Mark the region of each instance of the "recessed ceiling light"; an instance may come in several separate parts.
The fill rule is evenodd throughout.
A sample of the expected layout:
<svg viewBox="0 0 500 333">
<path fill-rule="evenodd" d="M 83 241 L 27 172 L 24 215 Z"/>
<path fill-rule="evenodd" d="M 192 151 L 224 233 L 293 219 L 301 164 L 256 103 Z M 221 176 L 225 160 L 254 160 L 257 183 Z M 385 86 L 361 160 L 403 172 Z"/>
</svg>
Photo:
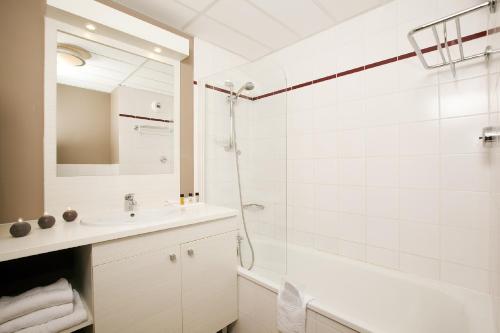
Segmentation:
<svg viewBox="0 0 500 333">
<path fill-rule="evenodd" d="M 155 47 L 154 50 L 156 53 L 161 53 L 162 51 L 163 50 L 159 47 Z"/>
<path fill-rule="evenodd" d="M 87 29 L 91 31 L 95 31 L 96 30 L 96 26 L 90 23 L 89 23 L 85 25 L 86 29 Z"/>
</svg>

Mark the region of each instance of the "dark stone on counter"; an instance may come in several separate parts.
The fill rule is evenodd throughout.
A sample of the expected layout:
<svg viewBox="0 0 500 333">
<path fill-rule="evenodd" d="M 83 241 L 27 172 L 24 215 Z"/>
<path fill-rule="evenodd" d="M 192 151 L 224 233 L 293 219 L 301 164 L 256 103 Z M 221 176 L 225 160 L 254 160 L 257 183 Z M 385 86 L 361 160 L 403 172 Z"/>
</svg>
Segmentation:
<svg viewBox="0 0 500 333">
<path fill-rule="evenodd" d="M 12 236 L 16 238 L 21 237 L 23 237 L 30 233 L 31 229 L 31 225 L 27 222 L 17 222 L 13 224 L 12 224 L 9 230 Z"/>
<path fill-rule="evenodd" d="M 76 219 L 78 215 L 76 211 L 74 210 L 66 210 L 63 214 L 63 219 L 67 222 L 72 222 Z"/>
<path fill-rule="evenodd" d="M 50 228 L 54 225 L 56 221 L 54 217 L 55 216 L 47 215 L 42 215 L 38 220 L 38 225 L 39 225 L 41 229 L 46 229 Z"/>
</svg>

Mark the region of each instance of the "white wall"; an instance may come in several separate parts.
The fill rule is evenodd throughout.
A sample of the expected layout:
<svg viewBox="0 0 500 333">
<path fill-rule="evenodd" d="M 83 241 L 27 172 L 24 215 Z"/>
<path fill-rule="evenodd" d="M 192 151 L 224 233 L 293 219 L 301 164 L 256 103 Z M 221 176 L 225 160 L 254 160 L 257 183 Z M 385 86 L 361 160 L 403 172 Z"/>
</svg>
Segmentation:
<svg viewBox="0 0 500 333">
<path fill-rule="evenodd" d="M 491 274 L 495 268 L 491 262 L 490 235 L 492 218 L 490 194 L 498 190 L 499 184 L 492 173 L 498 156 L 498 149 L 485 149 L 477 138 L 484 126 L 498 123 L 497 105 L 489 105 L 488 89 L 492 83 L 484 59 L 458 68 L 457 78 L 452 77 L 448 68 L 438 71 L 426 71 L 415 57 L 407 59 L 293 90 L 288 93 L 288 240 L 320 250 L 489 293 L 492 288 Z M 285 67 L 289 86 L 302 83 L 403 54 L 412 51 L 405 35 L 410 28 L 480 2 L 476 1 L 427 0 L 419 1 L 399 0 L 348 21 L 269 56 Z M 488 14 L 486 10 L 463 22 L 461 31 L 465 35 L 488 29 Z M 466 44 L 466 52 L 482 51 L 486 45 L 486 37 Z M 269 103 L 278 96 L 259 99 L 255 103 Z"/>
</svg>

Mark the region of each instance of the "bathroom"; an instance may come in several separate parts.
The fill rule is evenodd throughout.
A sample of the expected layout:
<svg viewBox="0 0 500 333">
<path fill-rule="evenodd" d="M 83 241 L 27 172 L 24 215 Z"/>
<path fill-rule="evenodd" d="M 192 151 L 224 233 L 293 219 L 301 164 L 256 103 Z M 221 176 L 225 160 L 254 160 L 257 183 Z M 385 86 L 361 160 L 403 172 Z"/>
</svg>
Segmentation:
<svg viewBox="0 0 500 333">
<path fill-rule="evenodd" d="M 1 0 L 0 5 L 2 51 L 0 71 L 0 332 L 18 332 L 321 333 L 500 333 L 500 53 L 500 10 L 496 1 L 462 0 L 266 0 Z"/>
</svg>

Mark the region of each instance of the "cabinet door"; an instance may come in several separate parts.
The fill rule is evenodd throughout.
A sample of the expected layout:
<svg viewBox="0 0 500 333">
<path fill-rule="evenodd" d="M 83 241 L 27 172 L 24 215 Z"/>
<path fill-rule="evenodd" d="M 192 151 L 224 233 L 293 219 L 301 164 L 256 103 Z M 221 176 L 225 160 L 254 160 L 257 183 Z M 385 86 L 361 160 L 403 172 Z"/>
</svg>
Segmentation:
<svg viewBox="0 0 500 333">
<path fill-rule="evenodd" d="M 179 255 L 179 246 L 168 249 L 154 251 L 93 267 L 94 299 L 94 321 L 96 333 L 126 332 L 135 333 L 140 332 L 157 333 L 178 333 L 182 331 L 181 280 L 181 267 Z"/>
<path fill-rule="evenodd" d="M 181 245 L 182 267 L 182 293 L 183 315 L 183 333 L 214 333 L 233 322 L 237 319 L 237 266 L 236 243 L 236 232 L 232 232 L 206 238 Z"/>
</svg>

